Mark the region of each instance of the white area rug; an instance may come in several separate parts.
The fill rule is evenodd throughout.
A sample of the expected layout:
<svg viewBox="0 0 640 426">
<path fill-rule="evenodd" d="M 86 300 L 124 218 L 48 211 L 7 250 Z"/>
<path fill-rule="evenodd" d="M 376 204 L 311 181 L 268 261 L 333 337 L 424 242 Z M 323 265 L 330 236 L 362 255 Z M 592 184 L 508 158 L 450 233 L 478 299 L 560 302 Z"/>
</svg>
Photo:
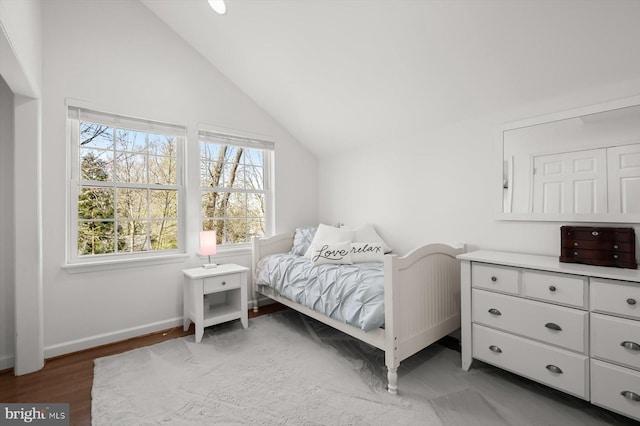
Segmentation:
<svg viewBox="0 0 640 426">
<path fill-rule="evenodd" d="M 92 396 L 92 421 L 94 425 L 248 425 L 402 425 L 443 425 L 429 403 L 417 404 L 389 394 L 381 387 L 379 382 L 359 373 L 362 362 L 343 357 L 333 348 L 314 339 L 312 335 L 291 325 L 286 315 L 275 314 L 250 320 L 248 329 L 244 330 L 237 324 L 207 329 L 203 342 L 196 344 L 192 336 L 172 340 L 152 346 L 96 360 Z"/>
</svg>

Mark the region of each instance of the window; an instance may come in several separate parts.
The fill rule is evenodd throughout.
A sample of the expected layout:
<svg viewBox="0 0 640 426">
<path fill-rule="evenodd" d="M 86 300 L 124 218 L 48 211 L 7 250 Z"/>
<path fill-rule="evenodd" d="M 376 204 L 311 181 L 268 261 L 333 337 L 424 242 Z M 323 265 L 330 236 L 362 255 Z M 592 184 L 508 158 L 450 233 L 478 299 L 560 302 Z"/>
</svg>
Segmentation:
<svg viewBox="0 0 640 426">
<path fill-rule="evenodd" d="M 199 134 L 200 138 L 200 165 L 202 230 L 215 230 L 217 234 L 217 244 L 238 245 L 249 243 L 253 236 L 264 236 L 272 221 L 270 174 L 274 144 L 268 141 L 245 138 L 201 130 Z"/>
<path fill-rule="evenodd" d="M 74 261 L 101 256 L 134 256 L 183 251 L 181 214 L 182 208 L 182 147 L 185 137 L 185 128 L 151 121 L 135 119 L 78 108 L 70 107 L 68 111 L 69 133 L 72 157 L 70 180 L 70 192 L 71 198 L 69 259 Z"/>
</svg>

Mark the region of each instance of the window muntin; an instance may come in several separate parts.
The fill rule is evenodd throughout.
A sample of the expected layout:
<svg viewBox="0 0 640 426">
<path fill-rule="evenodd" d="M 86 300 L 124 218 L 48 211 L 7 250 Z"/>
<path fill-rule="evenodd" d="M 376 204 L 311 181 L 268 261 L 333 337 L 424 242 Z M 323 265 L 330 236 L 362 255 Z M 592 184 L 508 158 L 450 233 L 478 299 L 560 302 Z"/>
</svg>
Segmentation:
<svg viewBox="0 0 640 426">
<path fill-rule="evenodd" d="M 184 128 L 163 125 L 155 126 L 153 122 L 143 121 L 93 112 L 88 112 L 89 119 L 84 119 L 82 110 L 69 108 L 69 117 L 73 159 L 73 169 L 71 175 L 71 198 L 69 259 L 79 261 L 97 256 L 134 256 L 183 251 L 181 216 L 182 191 L 180 166 L 182 146 L 184 139 Z"/>
<path fill-rule="evenodd" d="M 270 209 L 269 172 L 273 151 L 272 144 L 264 143 L 259 144 L 249 140 L 219 136 L 213 136 L 200 132 L 200 155 L 201 213 L 203 230 L 217 230 L 217 243 L 221 245 L 240 245 L 249 243 L 253 236 L 263 237 L 271 217 Z"/>
</svg>

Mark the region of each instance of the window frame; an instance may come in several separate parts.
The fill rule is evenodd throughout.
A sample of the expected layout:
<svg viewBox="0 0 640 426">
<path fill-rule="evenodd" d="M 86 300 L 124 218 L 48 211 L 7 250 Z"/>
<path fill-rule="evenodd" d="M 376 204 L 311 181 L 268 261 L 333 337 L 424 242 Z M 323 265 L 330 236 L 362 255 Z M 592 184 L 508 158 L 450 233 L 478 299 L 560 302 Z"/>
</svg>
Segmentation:
<svg viewBox="0 0 640 426">
<path fill-rule="evenodd" d="M 79 104 L 67 103 L 67 119 L 68 163 L 67 172 L 68 190 L 67 205 L 66 264 L 70 265 L 145 260 L 186 254 L 185 214 L 186 196 L 184 181 L 185 147 L 187 139 L 187 130 L 186 126 L 101 111 Z M 156 135 L 171 136 L 175 138 L 175 183 L 165 184 L 151 183 L 148 179 L 146 183 L 123 182 L 115 180 L 102 182 L 82 179 L 80 151 L 80 129 L 82 121 L 112 127 L 114 132 L 120 129 L 146 133 Z M 177 199 L 176 216 L 177 247 L 173 249 L 118 252 L 117 227 L 118 221 L 116 192 L 120 189 L 141 189 L 146 190 L 148 202 L 152 190 L 166 190 L 175 191 Z M 114 192 L 114 210 L 113 221 L 115 229 L 114 234 L 114 253 L 106 253 L 82 255 L 78 253 L 79 224 L 79 196 L 83 187 L 99 187 L 112 188 Z M 150 235 L 150 227 L 154 221 L 171 218 L 153 218 L 148 208 L 146 214 L 142 220 L 147 228 L 146 235 Z M 148 152 L 148 141 L 145 141 L 145 150 L 146 176 L 149 177 L 148 161 L 150 157 L 173 158 Z M 129 151 L 114 148 L 114 153 Z M 123 217 L 124 221 L 130 220 Z"/>
<path fill-rule="evenodd" d="M 274 139 L 268 136 L 252 134 L 248 132 L 229 131 L 200 125 L 198 133 L 198 173 L 199 203 L 198 215 L 200 219 L 199 224 L 199 230 L 203 230 L 205 218 L 202 209 L 202 199 L 204 194 L 212 192 L 249 193 L 263 194 L 265 210 L 264 215 L 264 237 L 272 236 L 275 221 L 274 196 L 274 179 L 275 145 Z M 211 187 L 202 186 L 201 169 L 204 159 L 202 155 L 203 143 L 233 146 L 263 151 L 264 156 L 262 190 L 255 191 L 237 188 L 217 187 L 217 190 Z M 251 240 L 235 243 L 224 243 L 218 245 L 219 252 L 228 252 L 250 248 Z M 249 218 L 245 211 L 245 221 Z"/>
</svg>

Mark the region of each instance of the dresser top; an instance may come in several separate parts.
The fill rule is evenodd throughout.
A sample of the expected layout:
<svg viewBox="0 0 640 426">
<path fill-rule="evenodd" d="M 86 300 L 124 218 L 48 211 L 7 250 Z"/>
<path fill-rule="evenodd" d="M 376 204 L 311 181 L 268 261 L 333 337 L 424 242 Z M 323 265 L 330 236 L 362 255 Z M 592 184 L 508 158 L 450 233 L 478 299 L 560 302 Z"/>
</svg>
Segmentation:
<svg viewBox="0 0 640 426">
<path fill-rule="evenodd" d="M 496 251 L 481 250 L 462 254 L 456 258 L 463 260 L 517 267 L 540 270 L 601 278 L 619 280 L 631 281 L 640 283 L 640 270 L 636 269 L 627 269 L 611 267 L 603 267 L 572 263 L 565 263 L 559 262 L 559 257 Z"/>
</svg>

